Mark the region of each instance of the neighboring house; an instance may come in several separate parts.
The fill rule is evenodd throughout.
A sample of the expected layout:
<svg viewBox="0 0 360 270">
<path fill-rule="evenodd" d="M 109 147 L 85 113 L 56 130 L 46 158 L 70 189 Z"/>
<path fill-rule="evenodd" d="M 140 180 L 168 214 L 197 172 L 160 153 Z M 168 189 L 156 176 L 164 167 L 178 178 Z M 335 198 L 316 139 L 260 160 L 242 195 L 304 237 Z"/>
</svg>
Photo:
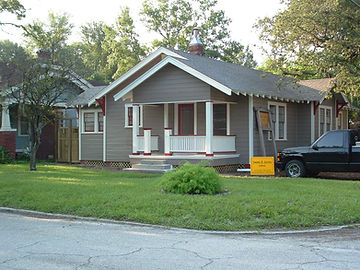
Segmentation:
<svg viewBox="0 0 360 270">
<path fill-rule="evenodd" d="M 335 79 L 331 78 L 327 78 L 325 79 L 320 79 L 304 80 L 299 82 L 299 84 L 310 87 L 317 90 L 321 93 L 323 98 L 317 102 L 314 103 L 314 109 L 316 113 L 314 120 L 315 128 L 314 129 L 315 137 L 319 137 L 327 131 L 337 129 L 347 129 L 349 121 L 348 112 L 352 108 L 351 105 L 346 97 L 343 93 L 334 93 L 332 90 Z"/>
<path fill-rule="evenodd" d="M 0 128 L 0 144 L 10 151 L 10 155 L 14 158 L 16 153 L 19 154 L 26 152 L 29 144 L 29 123 L 20 116 L 18 109 L 18 105 L 12 103 L 8 98 L 0 96 L 0 107 L 1 105 L 0 113 L 1 117 Z M 65 118 L 77 118 L 77 112 L 75 108 L 69 108 L 67 102 L 80 94 L 89 88 L 93 87 L 90 83 L 73 72 L 73 85 L 60 97 L 56 106 L 57 111 Z M 55 158 L 56 140 L 56 129 L 53 123 L 44 127 L 41 137 L 41 144 L 38 151 L 37 156 L 38 159 L 44 159 Z M 0 95 L 1 93 L 1 85 L 3 88 L 5 84 L 0 84 Z"/>
<path fill-rule="evenodd" d="M 93 88 L 91 92 L 85 91 L 74 101 L 79 107 L 79 128 L 80 160 L 84 163 L 125 167 L 145 159 L 162 159 L 173 165 L 181 164 L 186 160 L 197 162 L 207 160 L 211 166 L 222 166 L 234 169 L 241 165 L 249 164 L 250 157 L 261 155 L 256 119 L 254 109 L 261 108 L 269 110 L 273 119 L 276 143 L 278 150 L 287 147 L 310 144 L 324 131 L 338 128 L 337 116 L 343 114 L 344 120 L 342 127 L 346 128 L 346 111 L 338 106 L 343 100 L 339 97 L 324 100 L 326 94 L 321 93 L 317 90 L 298 84 L 291 79 L 202 56 L 202 44 L 198 40 L 195 32 L 189 53 L 167 48 L 160 48 L 105 88 Z M 267 154 L 273 156 L 271 135 L 264 133 Z"/>
</svg>

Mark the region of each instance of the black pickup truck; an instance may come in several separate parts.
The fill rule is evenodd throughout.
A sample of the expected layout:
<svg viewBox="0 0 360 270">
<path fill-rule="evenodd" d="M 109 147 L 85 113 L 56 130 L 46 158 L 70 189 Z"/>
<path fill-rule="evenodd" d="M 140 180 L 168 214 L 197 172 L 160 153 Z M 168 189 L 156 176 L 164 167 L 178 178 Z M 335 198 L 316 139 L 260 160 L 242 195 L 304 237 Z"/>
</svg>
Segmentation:
<svg viewBox="0 0 360 270">
<path fill-rule="evenodd" d="M 278 169 L 285 170 L 287 177 L 295 177 L 314 176 L 320 172 L 360 172 L 360 144 L 356 142 L 359 140 L 359 134 L 358 130 L 337 130 L 335 131 L 330 131 L 326 133 L 314 142 L 311 146 L 301 147 L 287 148 L 278 153 L 276 165 Z"/>
</svg>

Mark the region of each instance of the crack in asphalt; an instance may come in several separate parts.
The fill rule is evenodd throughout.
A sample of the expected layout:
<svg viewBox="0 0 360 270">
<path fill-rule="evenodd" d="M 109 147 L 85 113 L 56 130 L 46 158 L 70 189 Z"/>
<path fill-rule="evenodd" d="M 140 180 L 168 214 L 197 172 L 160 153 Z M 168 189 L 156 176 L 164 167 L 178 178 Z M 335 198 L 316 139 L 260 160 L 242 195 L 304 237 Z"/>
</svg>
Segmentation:
<svg viewBox="0 0 360 270">
<path fill-rule="evenodd" d="M 23 255 L 25 256 L 21 256 L 14 258 L 8 259 L 1 262 L 0 263 L 1 264 L 7 264 L 9 262 L 13 261 L 17 261 L 17 260 L 25 258 L 30 256 L 32 255 Z"/>
<path fill-rule="evenodd" d="M 45 242 L 43 241 L 38 241 L 34 243 L 33 243 L 18 247 L 15 248 L 15 250 L 21 249 L 34 246 L 42 242 Z"/>
<path fill-rule="evenodd" d="M 75 270 L 79 270 L 81 268 L 89 266 L 92 262 L 90 262 L 94 259 L 104 257 L 120 257 L 129 256 L 136 253 L 140 252 L 142 249 L 143 248 L 139 248 L 135 250 L 127 253 L 120 254 L 106 255 L 102 255 L 92 256 L 88 257 L 88 258 L 87 262 L 80 265 L 75 268 Z"/>
</svg>

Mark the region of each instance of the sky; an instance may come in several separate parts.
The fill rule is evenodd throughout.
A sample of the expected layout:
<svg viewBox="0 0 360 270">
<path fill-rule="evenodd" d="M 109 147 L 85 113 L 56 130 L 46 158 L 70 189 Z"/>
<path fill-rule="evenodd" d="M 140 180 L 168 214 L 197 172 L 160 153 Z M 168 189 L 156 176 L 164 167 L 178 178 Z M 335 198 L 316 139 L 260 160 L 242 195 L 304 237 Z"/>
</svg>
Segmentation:
<svg viewBox="0 0 360 270">
<path fill-rule="evenodd" d="M 131 15 L 135 22 L 136 29 L 141 41 L 148 44 L 154 37 L 154 33 L 148 32 L 146 28 L 140 20 L 138 14 L 141 8 L 142 0 L 103 0 L 99 1 L 87 0 L 20 0 L 27 10 L 26 17 L 20 22 L 25 23 L 32 22 L 35 18 L 46 22 L 48 12 L 61 13 L 67 12 L 70 16 L 70 22 L 75 25 L 70 41 L 80 41 L 80 26 L 88 22 L 95 21 L 103 21 L 108 24 L 114 24 L 116 18 L 120 13 L 120 7 L 129 6 Z M 258 33 L 253 27 L 257 20 L 266 16 L 271 16 L 281 9 L 280 0 L 218 0 L 217 8 L 225 11 L 225 15 L 233 20 L 230 27 L 232 38 L 240 42 L 244 45 L 249 45 L 254 52 L 255 60 L 260 64 L 266 59 L 266 55 L 262 53 L 261 46 L 263 45 L 258 38 Z M 22 43 L 21 32 L 13 27 L 3 27 L 0 31 L 0 40 L 8 39 L 14 42 Z M 6 14 L 0 14 L 0 21 L 9 21 L 16 22 L 13 16 Z"/>
</svg>

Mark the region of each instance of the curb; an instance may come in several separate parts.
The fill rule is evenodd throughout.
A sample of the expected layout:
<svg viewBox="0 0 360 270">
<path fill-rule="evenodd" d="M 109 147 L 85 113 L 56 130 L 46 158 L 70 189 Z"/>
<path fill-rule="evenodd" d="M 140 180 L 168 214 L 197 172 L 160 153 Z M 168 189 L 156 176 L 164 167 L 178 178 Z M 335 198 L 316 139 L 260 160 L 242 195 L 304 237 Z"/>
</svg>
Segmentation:
<svg viewBox="0 0 360 270">
<path fill-rule="evenodd" d="M 337 231 L 344 229 L 356 227 L 360 227 L 360 223 L 353 224 L 349 225 L 345 225 L 328 227 L 323 227 L 316 229 L 301 230 L 273 231 L 262 230 L 244 231 L 217 231 L 201 230 L 181 228 L 164 226 L 160 225 L 155 225 L 135 222 L 123 221 L 118 221 L 114 220 L 97 218 L 74 216 L 75 215 L 55 214 L 42 212 L 30 210 L 9 208 L 7 207 L 0 207 L 0 213 L 6 213 L 42 219 L 51 219 L 71 221 L 75 221 L 107 224 L 124 225 L 142 227 L 161 229 L 171 231 L 185 232 L 206 234 L 223 235 L 279 235 L 313 233 Z"/>
</svg>

